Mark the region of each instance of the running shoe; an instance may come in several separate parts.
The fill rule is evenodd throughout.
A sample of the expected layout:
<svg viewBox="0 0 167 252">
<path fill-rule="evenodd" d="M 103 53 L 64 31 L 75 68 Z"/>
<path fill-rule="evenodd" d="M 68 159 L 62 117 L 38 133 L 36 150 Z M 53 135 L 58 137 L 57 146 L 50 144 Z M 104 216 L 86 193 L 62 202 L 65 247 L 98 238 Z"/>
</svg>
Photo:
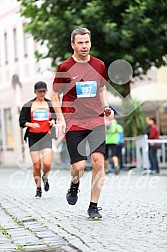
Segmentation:
<svg viewBox="0 0 167 252">
<path fill-rule="evenodd" d="M 41 198 L 42 196 L 42 192 L 41 188 L 37 188 L 35 197 L 37 198 Z"/>
<path fill-rule="evenodd" d="M 90 206 L 92 207 L 89 207 L 88 211 L 87 211 L 89 216 L 88 219 L 93 220 L 101 220 L 102 219 L 102 215 L 98 212 L 103 209 L 100 207 L 94 206 Z"/>
<path fill-rule="evenodd" d="M 44 185 L 44 189 L 45 191 L 49 191 L 49 187 L 48 178 L 46 176 L 42 176 L 42 178 Z"/>
<path fill-rule="evenodd" d="M 115 167 L 115 175 L 118 175 L 120 171 L 120 170 L 119 166 L 115 166 L 114 169 Z"/>
<path fill-rule="evenodd" d="M 66 196 L 66 197 L 68 204 L 73 205 L 75 205 L 78 199 L 78 195 L 77 195 L 79 191 L 79 189 L 77 188 L 70 188 L 67 193 Z"/>
</svg>

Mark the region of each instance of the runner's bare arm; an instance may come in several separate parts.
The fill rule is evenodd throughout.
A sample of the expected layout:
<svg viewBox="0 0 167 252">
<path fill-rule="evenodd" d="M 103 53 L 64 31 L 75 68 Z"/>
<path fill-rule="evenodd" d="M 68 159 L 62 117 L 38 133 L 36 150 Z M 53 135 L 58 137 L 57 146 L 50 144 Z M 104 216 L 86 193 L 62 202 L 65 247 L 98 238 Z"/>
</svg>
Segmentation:
<svg viewBox="0 0 167 252">
<path fill-rule="evenodd" d="M 105 116 L 108 118 L 113 119 L 114 117 L 114 112 L 109 106 L 109 104 L 107 96 L 106 88 L 104 85 L 102 88 L 101 86 L 100 94 L 102 105 L 104 109 Z"/>
<path fill-rule="evenodd" d="M 63 113 L 62 112 L 60 100 L 60 94 L 55 92 L 52 89 L 51 91 L 51 95 L 50 95 L 53 107 L 57 117 L 56 124 L 56 137 L 60 137 L 62 133 L 65 133 L 66 125 Z"/>
</svg>

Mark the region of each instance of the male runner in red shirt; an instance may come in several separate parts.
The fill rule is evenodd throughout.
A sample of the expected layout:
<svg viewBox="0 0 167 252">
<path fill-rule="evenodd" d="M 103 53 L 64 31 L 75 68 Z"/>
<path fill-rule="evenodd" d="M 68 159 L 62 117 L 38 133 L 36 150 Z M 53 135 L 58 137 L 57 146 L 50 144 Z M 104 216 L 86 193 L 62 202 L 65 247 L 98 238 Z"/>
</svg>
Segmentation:
<svg viewBox="0 0 167 252">
<path fill-rule="evenodd" d="M 57 116 L 57 136 L 59 137 L 63 131 L 66 135 L 67 146 L 71 161 L 71 175 L 72 179 L 71 184 L 66 196 L 68 203 L 74 206 L 77 203 L 80 178 L 83 175 L 87 157 L 90 153 L 91 156 L 92 174 L 92 183 L 90 204 L 88 210 L 89 219 L 101 219 L 102 217 L 97 206 L 104 178 L 104 165 L 105 143 L 105 136 L 104 115 L 112 119 L 114 116 L 114 112 L 110 108 L 108 104 L 106 90 L 107 79 L 105 65 L 101 60 L 94 57 L 89 54 L 91 46 L 90 31 L 86 28 L 79 27 L 72 32 L 71 37 L 71 45 L 74 51 L 74 54 L 61 64 L 58 67 L 56 75 L 53 82 L 53 89 L 51 96 L 52 103 Z M 89 144 L 90 152 L 87 154 L 85 148 L 87 140 Z M 63 94 L 62 103 L 60 103 L 60 94 Z"/>
</svg>

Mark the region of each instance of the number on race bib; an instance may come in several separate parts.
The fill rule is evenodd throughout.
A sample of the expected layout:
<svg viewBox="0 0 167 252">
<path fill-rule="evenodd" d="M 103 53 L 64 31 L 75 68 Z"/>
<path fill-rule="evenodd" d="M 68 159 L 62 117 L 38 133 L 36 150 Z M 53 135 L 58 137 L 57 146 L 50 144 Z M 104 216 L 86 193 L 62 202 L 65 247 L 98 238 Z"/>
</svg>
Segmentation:
<svg viewBox="0 0 167 252">
<path fill-rule="evenodd" d="M 90 97 L 94 97 L 96 96 L 97 88 L 97 82 L 95 81 L 88 81 L 86 82 L 76 82 L 76 87 L 77 97 L 79 98 Z"/>
<path fill-rule="evenodd" d="M 35 120 L 43 121 L 44 120 L 49 120 L 49 115 L 48 110 L 44 109 L 35 109 L 33 112 L 33 116 Z"/>
</svg>

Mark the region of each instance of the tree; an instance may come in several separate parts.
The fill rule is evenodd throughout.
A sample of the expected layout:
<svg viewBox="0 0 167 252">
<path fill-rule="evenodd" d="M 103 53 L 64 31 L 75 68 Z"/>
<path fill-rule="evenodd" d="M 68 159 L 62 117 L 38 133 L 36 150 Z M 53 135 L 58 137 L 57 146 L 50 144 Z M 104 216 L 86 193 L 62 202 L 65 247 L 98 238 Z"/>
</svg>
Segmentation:
<svg viewBox="0 0 167 252">
<path fill-rule="evenodd" d="M 135 137 L 144 133 L 146 126 L 145 116 L 143 112 L 143 108 L 142 105 L 139 104 L 137 100 L 132 99 L 128 101 L 129 102 L 125 104 L 124 109 L 128 111 L 126 112 L 125 110 L 125 114 L 128 114 L 129 110 L 129 107 L 131 107 L 131 111 L 133 111 L 133 112 L 129 114 L 126 118 L 124 126 L 125 136 L 131 137 L 131 136 Z"/>
<path fill-rule="evenodd" d="M 45 43 L 48 48 L 48 54 L 41 57 L 51 57 L 54 66 L 57 57 L 66 58 L 71 54 L 70 37 L 70 32 L 78 26 L 86 26 L 91 30 L 93 39 L 92 54 L 102 59 L 109 66 L 112 61 L 119 59 L 123 59 L 127 61 L 131 64 L 134 71 L 134 76 L 138 76 L 146 73 L 149 68 L 154 65 L 158 68 L 163 65 L 167 65 L 167 59 L 166 55 L 167 51 L 167 24 L 166 19 L 167 7 L 166 0 L 105 0 L 77 0 L 73 1 L 67 0 L 48 0 L 46 1 L 42 0 L 38 1 L 32 0 L 17 0 L 21 5 L 21 14 L 30 20 L 27 24 L 26 31 L 31 33 L 36 41 L 40 41 L 41 43 Z"/>
<path fill-rule="evenodd" d="M 72 30 L 79 26 L 86 27 L 91 30 L 92 36 L 92 45 L 91 54 L 102 59 L 106 63 L 107 69 L 110 63 L 118 59 L 122 59 L 128 61 L 131 65 L 133 69 L 133 77 L 137 76 L 141 76 L 147 73 L 151 66 L 160 67 L 167 64 L 167 59 L 166 55 L 167 51 L 167 24 L 166 19 L 167 7 L 166 0 L 105 0 L 76 0 L 72 1 L 68 0 L 38 0 L 17 0 L 21 5 L 21 15 L 26 17 L 29 21 L 26 26 L 26 31 L 32 34 L 35 40 L 46 45 L 49 52 L 45 55 L 36 54 L 38 59 L 48 57 L 52 59 L 52 66 L 56 66 L 56 60 L 59 56 L 63 60 L 72 54 L 70 43 L 70 34 Z M 111 85 L 125 98 L 130 92 L 130 80 L 123 86 L 115 85 L 111 80 Z"/>
</svg>

